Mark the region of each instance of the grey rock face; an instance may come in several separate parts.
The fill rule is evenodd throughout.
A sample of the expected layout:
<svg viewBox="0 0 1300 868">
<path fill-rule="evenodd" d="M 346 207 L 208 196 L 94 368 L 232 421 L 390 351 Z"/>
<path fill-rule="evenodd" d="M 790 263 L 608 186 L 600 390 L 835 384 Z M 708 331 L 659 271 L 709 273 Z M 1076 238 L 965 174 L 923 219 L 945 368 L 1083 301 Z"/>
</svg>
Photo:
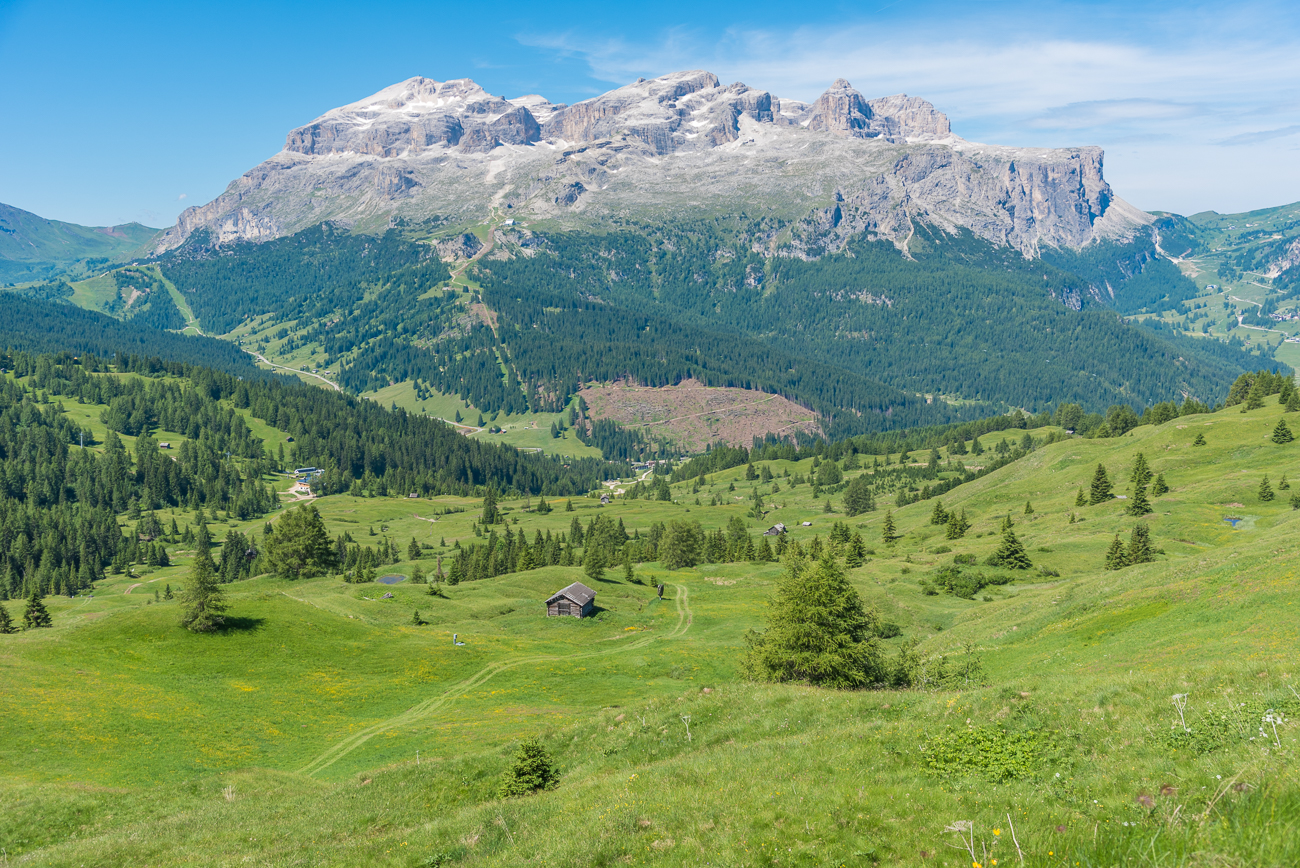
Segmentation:
<svg viewBox="0 0 1300 868">
<path fill-rule="evenodd" d="M 492 207 L 510 205 L 516 219 L 572 229 L 600 227 L 612 220 L 670 220 L 705 214 L 766 213 L 788 228 L 755 244 L 769 255 L 813 256 L 839 249 L 852 237 L 865 235 L 905 246 L 918 221 L 975 234 L 1034 256 L 1042 245 L 1080 247 L 1099 238 L 1129 238 L 1152 218 L 1116 198 L 1103 177 L 1102 154 L 1098 148 L 1046 149 L 1010 148 L 970 143 L 952 134 L 948 118 L 923 99 L 899 95 L 869 100 L 841 78 L 810 106 L 737 83 L 725 86 L 707 71 L 688 71 L 637 82 L 575 105 L 556 105 L 535 94 L 512 99 L 493 96 L 468 79 L 440 82 L 416 77 L 329 113 L 290 133 L 283 151 L 235 181 L 214 202 L 187 210 L 157 244 L 158 252 L 174 247 L 201 227 L 218 241 L 265 240 L 328 221 L 362 230 L 381 230 L 397 218 L 420 221 L 434 216 L 459 228 L 485 220 Z"/>
</svg>

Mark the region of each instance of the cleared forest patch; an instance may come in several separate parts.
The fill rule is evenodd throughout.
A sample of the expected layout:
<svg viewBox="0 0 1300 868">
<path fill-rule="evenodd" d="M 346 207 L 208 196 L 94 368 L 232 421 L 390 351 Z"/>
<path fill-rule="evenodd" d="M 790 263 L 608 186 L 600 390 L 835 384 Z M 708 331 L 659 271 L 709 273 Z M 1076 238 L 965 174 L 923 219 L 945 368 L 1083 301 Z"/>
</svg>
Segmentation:
<svg viewBox="0 0 1300 868">
<path fill-rule="evenodd" d="M 748 446 L 755 436 L 761 437 L 767 433 L 790 434 L 797 430 L 815 432 L 820 430 L 819 421 L 814 412 L 783 397 L 749 389 L 726 387 L 710 387 L 692 378 L 674 386 L 648 387 L 625 381 L 584 388 L 581 393 L 593 418 L 609 419 L 624 427 L 643 429 L 650 439 L 667 439 L 689 452 L 701 451 L 710 443 L 721 442 Z"/>
</svg>

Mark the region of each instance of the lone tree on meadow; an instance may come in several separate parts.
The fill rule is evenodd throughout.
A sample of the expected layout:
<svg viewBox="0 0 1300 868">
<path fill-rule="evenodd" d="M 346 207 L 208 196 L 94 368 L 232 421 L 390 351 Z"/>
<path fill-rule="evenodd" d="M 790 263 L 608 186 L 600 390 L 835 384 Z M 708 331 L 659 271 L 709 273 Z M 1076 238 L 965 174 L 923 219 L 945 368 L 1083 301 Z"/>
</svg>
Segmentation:
<svg viewBox="0 0 1300 868">
<path fill-rule="evenodd" d="M 1206 446 L 1206 440 L 1203 433 L 1198 433 L 1192 444 L 1194 446 Z"/>
<path fill-rule="evenodd" d="M 34 588 L 27 600 L 23 620 L 23 629 L 47 628 L 52 627 L 52 618 L 43 603 L 39 589 Z"/>
<path fill-rule="evenodd" d="M 844 511 L 850 517 L 874 510 L 875 506 L 870 484 L 865 474 L 855 478 L 847 487 L 843 500 Z"/>
<path fill-rule="evenodd" d="M 988 560 L 989 565 L 1000 566 L 1011 569 L 1028 569 L 1032 567 L 1032 563 L 1023 545 L 1016 535 L 1009 521 L 1004 524 L 1002 535 L 1002 541 L 998 548 Z"/>
<path fill-rule="evenodd" d="M 1164 495 L 1170 490 L 1162 474 L 1156 476 L 1152 489 L 1152 495 L 1158 497 Z"/>
<path fill-rule="evenodd" d="M 213 632 L 223 627 L 226 605 L 211 558 L 201 554 L 196 558 L 181 594 L 182 612 L 180 624 L 193 632 Z"/>
<path fill-rule="evenodd" d="M 559 782 L 560 776 L 559 769 L 538 739 L 528 739 L 520 744 L 511 767 L 507 772 L 499 789 L 499 795 L 503 798 L 515 797 L 555 788 Z"/>
<path fill-rule="evenodd" d="M 408 560 L 418 560 L 421 558 L 422 552 L 420 545 L 414 536 L 412 538 L 407 550 Z"/>
<path fill-rule="evenodd" d="M 1143 453 L 1139 452 L 1136 456 L 1133 468 L 1130 475 L 1130 481 L 1136 486 L 1146 486 L 1150 482 L 1152 475 L 1148 464 Z"/>
<path fill-rule="evenodd" d="M 1135 485 L 1132 494 L 1126 506 L 1126 513 L 1131 516 L 1138 517 L 1154 512 L 1148 498 L 1145 485 Z"/>
<path fill-rule="evenodd" d="M 887 510 L 882 526 L 882 540 L 885 545 L 892 546 L 896 543 L 900 536 L 897 531 L 896 526 L 892 517 L 892 511 Z"/>
<path fill-rule="evenodd" d="M 1128 565 L 1127 557 L 1124 544 L 1122 543 L 1118 534 L 1116 534 L 1107 552 L 1105 559 L 1105 570 L 1118 570 L 1122 569 Z"/>
<path fill-rule="evenodd" d="M 1150 542 L 1149 529 L 1144 523 L 1138 523 L 1133 529 L 1125 556 L 1127 565 L 1133 565 L 1154 562 L 1155 558 Z"/>
<path fill-rule="evenodd" d="M 1271 441 L 1276 444 L 1285 444 L 1294 441 L 1294 436 L 1283 418 L 1279 420 L 1271 436 Z"/>
<path fill-rule="evenodd" d="M 1113 496 L 1113 486 L 1108 477 L 1105 467 L 1099 463 L 1091 483 L 1089 501 L 1090 505 L 1096 505 L 1111 500 Z"/>
<path fill-rule="evenodd" d="M 265 540 L 266 553 L 273 571 L 282 578 L 298 579 L 324 575 L 336 566 L 336 553 L 319 512 L 313 504 L 305 504 L 287 511 L 272 527 L 273 531 Z"/>
<path fill-rule="evenodd" d="M 1275 494 L 1270 484 L 1269 479 L 1267 474 L 1265 474 L 1260 484 L 1258 491 L 1258 496 L 1261 501 L 1268 502 L 1274 500 Z"/>
<path fill-rule="evenodd" d="M 829 555 L 810 563 L 797 558 L 790 562 L 771 599 L 765 633 L 747 632 L 748 651 L 742 666 L 751 680 L 771 682 L 801 682 L 833 688 L 864 688 L 885 680 L 886 669 L 877 640 L 878 620 L 874 612 L 868 610 L 836 561 Z"/>
</svg>

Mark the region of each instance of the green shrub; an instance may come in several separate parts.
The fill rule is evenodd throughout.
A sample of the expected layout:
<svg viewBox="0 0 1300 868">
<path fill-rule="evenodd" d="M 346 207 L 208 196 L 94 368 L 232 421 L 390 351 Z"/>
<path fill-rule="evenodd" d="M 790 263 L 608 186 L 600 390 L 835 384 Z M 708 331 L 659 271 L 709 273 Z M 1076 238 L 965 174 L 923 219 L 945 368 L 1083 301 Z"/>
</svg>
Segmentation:
<svg viewBox="0 0 1300 868">
<path fill-rule="evenodd" d="M 529 739 L 521 743 L 512 764 L 500 786 L 499 793 L 502 798 L 525 795 L 539 791 L 553 789 L 559 783 L 560 771 L 538 739 Z"/>
<path fill-rule="evenodd" d="M 994 782 L 1003 782 L 1030 776 L 1041 769 L 1056 747 L 1054 734 L 1041 731 L 1009 733 L 1000 727 L 984 726 L 944 734 L 930 738 L 922 749 L 927 767 L 943 775 L 966 773 L 979 774 Z"/>
</svg>

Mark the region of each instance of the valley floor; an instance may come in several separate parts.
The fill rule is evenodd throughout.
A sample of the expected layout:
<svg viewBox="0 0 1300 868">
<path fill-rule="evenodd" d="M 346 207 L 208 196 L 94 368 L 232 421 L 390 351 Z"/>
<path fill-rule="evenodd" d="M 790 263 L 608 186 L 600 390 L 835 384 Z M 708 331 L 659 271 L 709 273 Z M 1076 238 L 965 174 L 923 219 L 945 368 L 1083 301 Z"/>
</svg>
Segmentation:
<svg viewBox="0 0 1300 868">
<path fill-rule="evenodd" d="M 746 522 L 753 533 L 781 520 L 804 545 L 844 520 L 875 549 L 849 579 L 901 636 L 881 641 L 891 658 L 915 643 L 930 679 L 914 690 L 848 692 L 746 682 L 739 671 L 747 629 L 761 629 L 780 564 L 713 564 L 673 571 L 642 563 L 629 583 L 617 567 L 596 583 L 575 567 L 548 567 L 445 588 L 445 599 L 408 580 L 389 585 L 262 577 L 226 586 L 233 621 L 221 634 L 196 636 L 176 627 L 176 605 L 153 592 L 182 582 L 187 564 L 106 579 L 91 597 L 47 599 L 56 627 L 0 637 L 0 842 L 11 865 L 805 865 L 1278 866 L 1300 864 L 1300 793 L 1295 716 L 1300 713 L 1298 521 L 1288 489 L 1261 501 L 1260 480 L 1300 475 L 1300 444 L 1270 442 L 1282 408 L 1189 416 L 1111 440 L 1061 439 L 943 497 L 945 508 L 966 510 L 974 527 L 957 541 L 929 522 L 933 500 L 891 510 L 903 538 L 892 548 L 879 540 L 886 507 L 850 519 L 790 477 L 811 472 L 811 462 L 769 462 L 775 484 L 746 480 L 744 466 L 673 486 L 674 502 L 578 499 L 545 515 L 507 501 L 507 521 L 530 536 L 605 514 L 644 534 L 654 522 L 696 518 L 710 531 L 747 512 L 738 497 L 757 487 L 774 511 Z M 476 542 L 477 500 L 331 497 L 315 500 L 331 533 L 425 543 L 425 572 L 458 541 Z M 970 599 L 926 591 L 956 555 L 990 555 L 1008 514 L 1035 565 L 1010 584 L 986 586 Z M 1100 462 L 1121 494 L 1138 451 L 1171 486 L 1142 520 L 1124 515 L 1125 500 L 1075 506 Z M 503 801 L 495 793 L 519 739 L 539 736 L 564 773 L 555 791 Z M 1157 562 L 1105 571 L 1106 547 L 1141 521 L 1150 528 Z M 578 579 L 598 590 L 596 618 L 546 619 L 543 600 Z M 400 561 L 379 572 L 410 577 L 415 562 Z"/>
</svg>

